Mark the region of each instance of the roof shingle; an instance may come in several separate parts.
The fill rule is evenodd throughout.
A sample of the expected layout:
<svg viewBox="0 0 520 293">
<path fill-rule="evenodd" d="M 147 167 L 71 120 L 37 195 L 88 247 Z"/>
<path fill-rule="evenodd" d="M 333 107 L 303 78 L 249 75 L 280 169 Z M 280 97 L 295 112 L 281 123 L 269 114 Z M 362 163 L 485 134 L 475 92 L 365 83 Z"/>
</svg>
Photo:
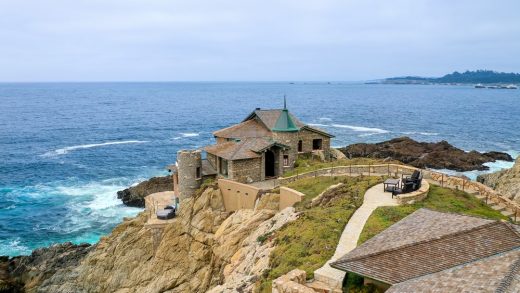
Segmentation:
<svg viewBox="0 0 520 293">
<path fill-rule="evenodd" d="M 401 290 L 388 292 L 437 292 L 437 287 L 433 291 L 432 282 L 438 285 L 440 289 L 445 284 L 455 284 L 457 278 L 463 279 L 462 283 L 468 282 L 479 277 L 480 269 L 456 269 L 462 265 L 475 263 L 475 267 L 486 266 L 485 262 L 496 256 L 520 250 L 520 236 L 517 227 L 505 222 L 488 220 L 474 217 L 438 212 L 425 209 L 420 209 L 361 245 L 332 264 L 335 268 L 359 274 L 389 284 L 410 284 L 400 288 L 415 288 L 411 291 Z M 506 260 L 516 261 L 520 256 L 516 253 L 512 253 Z M 484 281 L 486 288 L 496 288 L 495 283 Z M 428 286 L 429 291 L 416 291 L 423 286 Z M 430 279 L 424 276 L 439 275 L 439 278 Z M 415 283 L 422 278 L 424 283 L 420 286 Z M 454 274 L 444 273 L 448 270 L 454 270 Z M 510 267 L 512 262 L 506 262 L 505 266 Z M 505 273 L 496 278 L 504 279 Z M 440 290 L 439 292 L 449 292 Z"/>
</svg>

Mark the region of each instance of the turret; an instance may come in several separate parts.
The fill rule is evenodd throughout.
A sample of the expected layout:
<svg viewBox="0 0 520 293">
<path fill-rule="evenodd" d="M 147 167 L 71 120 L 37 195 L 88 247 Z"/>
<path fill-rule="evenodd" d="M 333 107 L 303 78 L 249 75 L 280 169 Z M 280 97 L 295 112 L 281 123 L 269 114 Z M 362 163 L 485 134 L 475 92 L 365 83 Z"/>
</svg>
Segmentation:
<svg viewBox="0 0 520 293">
<path fill-rule="evenodd" d="M 202 165 L 201 150 L 181 150 L 177 152 L 177 162 L 178 182 L 178 186 L 179 196 L 181 200 L 189 197 L 193 196 L 196 190 L 201 186 L 202 180 Z"/>
</svg>

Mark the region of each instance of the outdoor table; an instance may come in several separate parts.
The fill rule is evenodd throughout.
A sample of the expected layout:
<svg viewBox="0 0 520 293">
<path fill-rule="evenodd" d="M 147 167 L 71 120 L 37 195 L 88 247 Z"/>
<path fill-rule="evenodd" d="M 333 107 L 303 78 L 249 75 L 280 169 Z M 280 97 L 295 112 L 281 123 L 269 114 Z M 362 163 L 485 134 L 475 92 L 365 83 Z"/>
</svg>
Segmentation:
<svg viewBox="0 0 520 293">
<path fill-rule="evenodd" d="M 400 180 L 401 179 L 397 179 L 389 178 L 390 179 L 386 179 L 383 183 L 384 189 L 384 191 L 388 191 L 391 192 L 397 188 L 399 188 L 398 187 Z"/>
</svg>

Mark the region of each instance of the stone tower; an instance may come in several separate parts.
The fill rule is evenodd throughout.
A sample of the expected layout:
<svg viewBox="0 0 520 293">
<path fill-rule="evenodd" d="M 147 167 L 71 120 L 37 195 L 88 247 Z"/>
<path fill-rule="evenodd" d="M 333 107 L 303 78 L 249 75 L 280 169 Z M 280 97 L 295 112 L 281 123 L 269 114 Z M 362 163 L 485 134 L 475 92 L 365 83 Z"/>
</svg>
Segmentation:
<svg viewBox="0 0 520 293">
<path fill-rule="evenodd" d="M 193 196 L 196 190 L 201 186 L 202 180 L 202 165 L 201 150 L 181 150 L 177 152 L 178 186 L 179 196 L 181 200 L 189 197 Z"/>
</svg>

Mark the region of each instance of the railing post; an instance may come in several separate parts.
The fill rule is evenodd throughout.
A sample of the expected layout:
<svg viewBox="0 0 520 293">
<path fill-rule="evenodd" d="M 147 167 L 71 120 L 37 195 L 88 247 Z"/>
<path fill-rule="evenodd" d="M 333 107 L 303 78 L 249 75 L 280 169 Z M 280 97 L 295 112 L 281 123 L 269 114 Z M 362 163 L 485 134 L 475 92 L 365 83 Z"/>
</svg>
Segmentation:
<svg viewBox="0 0 520 293">
<path fill-rule="evenodd" d="M 390 175 L 390 168 L 388 163 L 387 165 L 387 173 L 389 177 Z"/>
<path fill-rule="evenodd" d="M 351 178 L 352 176 L 352 166 L 350 163 L 349 168 L 349 172 Z"/>
<path fill-rule="evenodd" d="M 465 191 L 465 181 L 466 180 L 462 179 L 462 190 Z"/>
<path fill-rule="evenodd" d="M 370 178 L 371 172 L 371 165 L 369 162 L 368 169 L 368 175 Z"/>
<path fill-rule="evenodd" d="M 445 187 L 443 185 L 444 179 L 444 175 L 445 174 L 441 173 L 441 187 Z"/>
</svg>

